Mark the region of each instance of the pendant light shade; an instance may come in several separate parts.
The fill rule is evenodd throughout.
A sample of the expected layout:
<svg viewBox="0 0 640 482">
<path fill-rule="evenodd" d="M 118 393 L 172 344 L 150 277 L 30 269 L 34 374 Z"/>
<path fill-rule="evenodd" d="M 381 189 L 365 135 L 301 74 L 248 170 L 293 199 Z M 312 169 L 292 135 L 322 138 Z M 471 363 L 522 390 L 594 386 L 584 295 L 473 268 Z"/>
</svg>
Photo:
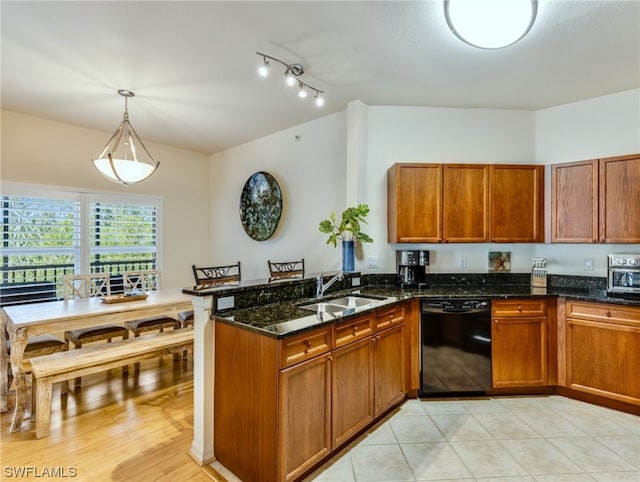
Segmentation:
<svg viewBox="0 0 640 482">
<path fill-rule="evenodd" d="M 129 120 L 127 106 L 127 99 L 136 95 L 132 92 L 127 90 L 118 90 L 118 94 L 125 98 L 125 109 L 122 121 L 100 154 L 92 161 L 97 170 L 109 180 L 125 185 L 133 184 L 143 181 L 153 174 L 159 165 L 159 162 L 155 161 L 135 131 Z"/>
<path fill-rule="evenodd" d="M 445 0 L 444 3 L 446 20 L 452 32 L 464 42 L 475 47 L 487 49 L 498 49 L 514 44 L 525 36 L 534 24 L 537 13 L 537 0 Z"/>
</svg>

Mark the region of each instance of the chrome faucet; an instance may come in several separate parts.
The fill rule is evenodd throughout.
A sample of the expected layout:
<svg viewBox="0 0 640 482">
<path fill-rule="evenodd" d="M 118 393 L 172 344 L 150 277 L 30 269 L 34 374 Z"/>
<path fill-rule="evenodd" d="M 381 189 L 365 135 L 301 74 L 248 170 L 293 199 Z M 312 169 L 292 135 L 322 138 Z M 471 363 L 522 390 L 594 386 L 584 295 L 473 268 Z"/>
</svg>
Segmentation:
<svg viewBox="0 0 640 482">
<path fill-rule="evenodd" d="M 316 298 L 322 297 L 328 288 L 333 285 L 337 281 L 342 281 L 344 277 L 343 272 L 339 272 L 335 275 L 325 284 L 323 280 L 324 272 L 319 274 L 316 278 Z"/>
</svg>

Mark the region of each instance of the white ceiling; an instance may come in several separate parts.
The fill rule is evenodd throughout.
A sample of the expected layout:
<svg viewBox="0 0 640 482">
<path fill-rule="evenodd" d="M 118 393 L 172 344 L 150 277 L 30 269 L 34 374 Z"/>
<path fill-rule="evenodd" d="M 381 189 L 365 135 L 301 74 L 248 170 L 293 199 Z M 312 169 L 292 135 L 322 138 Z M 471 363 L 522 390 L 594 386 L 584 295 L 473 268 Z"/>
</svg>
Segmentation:
<svg viewBox="0 0 640 482">
<path fill-rule="evenodd" d="M 137 93 L 129 103 L 130 120 L 142 138 L 209 154 L 346 108 L 348 102 L 358 99 L 369 105 L 397 105 L 540 110 L 544 108 L 640 87 L 640 0 L 539 0 L 537 23 L 522 41 L 506 49 L 484 50 L 465 45 L 447 29 L 442 1 L 291 2 L 245 1 L 40 2 L 3 0 L 0 5 L 2 108 L 112 133 L 121 119 L 124 101 L 115 91 L 124 87 Z M 309 99 L 302 101 L 282 80 L 283 70 L 273 64 L 270 78 L 257 77 L 258 51 L 304 66 L 302 80 L 326 92 L 326 105 L 319 110 Z"/>
</svg>

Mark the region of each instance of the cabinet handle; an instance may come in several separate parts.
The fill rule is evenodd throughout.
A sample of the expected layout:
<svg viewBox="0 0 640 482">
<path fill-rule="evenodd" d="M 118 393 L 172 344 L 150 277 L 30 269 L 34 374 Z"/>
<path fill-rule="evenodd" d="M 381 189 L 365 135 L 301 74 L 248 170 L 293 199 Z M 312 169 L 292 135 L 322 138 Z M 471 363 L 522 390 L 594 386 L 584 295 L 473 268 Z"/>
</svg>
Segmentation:
<svg viewBox="0 0 640 482">
<path fill-rule="evenodd" d="M 312 342 L 306 339 L 304 343 L 306 347 L 305 352 L 308 352 L 312 345 Z"/>
<path fill-rule="evenodd" d="M 521 305 L 517 305 L 517 308 L 518 312 L 522 312 L 522 307 Z"/>
<path fill-rule="evenodd" d="M 607 317 L 611 317 L 612 315 L 610 311 L 608 309 L 605 313 Z"/>
<path fill-rule="evenodd" d="M 332 357 L 331 355 L 327 355 L 327 361 L 332 362 Z"/>
<path fill-rule="evenodd" d="M 356 325 L 355 324 L 352 328 L 352 330 L 354 334 L 355 335 L 358 330 L 358 326 Z"/>
</svg>

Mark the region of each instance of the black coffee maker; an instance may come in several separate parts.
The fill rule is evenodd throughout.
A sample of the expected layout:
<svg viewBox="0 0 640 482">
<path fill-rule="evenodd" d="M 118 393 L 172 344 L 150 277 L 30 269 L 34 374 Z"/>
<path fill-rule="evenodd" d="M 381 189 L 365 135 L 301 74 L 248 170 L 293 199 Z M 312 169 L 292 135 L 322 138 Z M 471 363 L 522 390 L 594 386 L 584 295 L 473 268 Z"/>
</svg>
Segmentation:
<svg viewBox="0 0 640 482">
<path fill-rule="evenodd" d="M 400 287 L 416 287 L 418 288 L 426 286 L 426 268 L 429 264 L 429 251 L 418 251 L 396 250 L 396 262 L 397 266 L 398 280 Z"/>
</svg>

